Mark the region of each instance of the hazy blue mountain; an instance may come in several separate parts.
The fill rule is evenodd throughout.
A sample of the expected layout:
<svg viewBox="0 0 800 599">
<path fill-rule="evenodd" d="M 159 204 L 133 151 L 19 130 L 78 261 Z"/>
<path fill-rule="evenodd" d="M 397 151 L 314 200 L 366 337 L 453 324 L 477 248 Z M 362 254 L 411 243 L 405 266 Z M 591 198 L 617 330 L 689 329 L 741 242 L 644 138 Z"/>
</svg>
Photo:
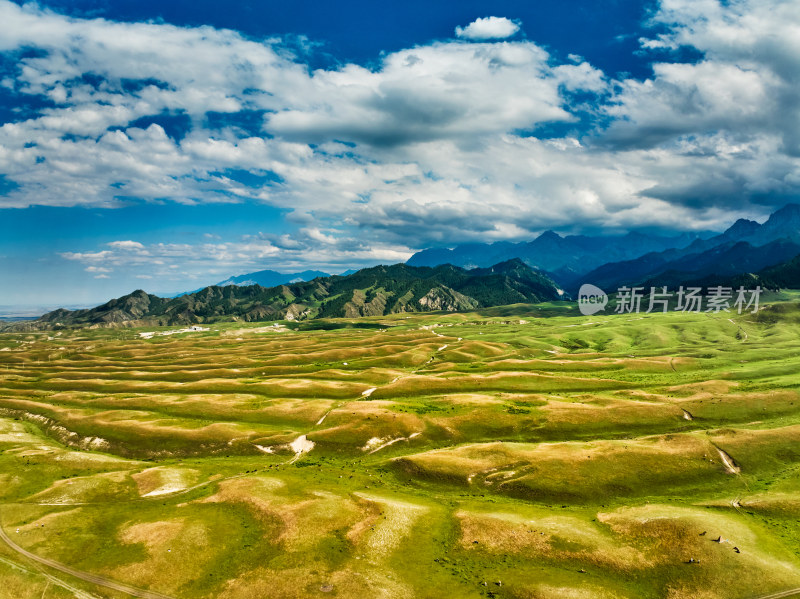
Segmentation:
<svg viewBox="0 0 800 599">
<path fill-rule="evenodd" d="M 431 248 L 416 253 L 406 263 L 410 265 L 429 266 L 448 263 L 467 268 L 481 267 L 514 257 L 522 260 L 528 265 L 546 272 L 560 284 L 572 290 L 584 280 L 596 279 L 598 285 L 610 285 L 626 276 L 631 280 L 643 280 L 668 268 L 668 264 L 683 257 L 697 256 L 718 247 L 745 241 L 754 247 L 764 246 L 779 240 L 800 243 L 800 204 L 789 204 L 773 213 L 764 224 L 745 219 L 738 220 L 723 233 L 715 235 L 682 234 L 673 236 L 663 236 L 632 232 L 623 236 L 562 236 L 552 231 L 546 231 L 533 241 L 520 243 L 500 242 L 491 244 L 471 243 L 449 248 Z M 774 257 L 775 263 L 785 256 L 779 250 Z"/>
<path fill-rule="evenodd" d="M 800 242 L 800 205 L 796 204 L 788 204 L 771 215 L 767 221 L 756 229 L 749 235 L 742 238 L 755 245 L 762 245 L 778 239 L 787 239 Z"/>
<path fill-rule="evenodd" d="M 309 270 L 296 273 L 281 273 L 271 270 L 263 270 L 230 277 L 214 285 L 222 287 L 231 285 L 239 286 L 259 285 L 263 287 L 273 287 L 279 285 L 300 282 L 310 281 L 318 277 L 327 277 L 332 275 L 321 271 Z M 190 291 L 186 291 L 178 293 L 172 293 L 160 294 L 164 297 L 171 298 L 179 297 L 198 292 L 206 287 L 202 287 Z M 354 271 L 348 271 L 347 274 Z"/>
<path fill-rule="evenodd" d="M 558 280 L 568 280 L 571 276 L 588 271 L 604 263 L 634 258 L 650 252 L 686 246 L 698 238 L 694 234 L 683 234 L 667 237 L 633 232 L 623 236 L 592 236 L 572 235 L 563 237 L 552 231 L 546 231 L 532 241 L 519 243 L 499 242 L 488 244 L 475 243 L 459 245 L 454 248 L 431 248 L 416 253 L 406 263 L 415 266 L 434 266 L 447 263 L 466 268 L 485 267 L 501 261 L 518 258 L 530 266 L 552 274 Z"/>
<path fill-rule="evenodd" d="M 582 282 L 595 284 L 609 293 L 623 286 L 642 286 L 646 288 L 663 286 L 674 287 L 691 284 L 711 277 L 726 278 L 745 273 L 754 273 L 766 268 L 789 261 L 800 253 L 800 243 L 781 239 L 762 246 L 756 246 L 744 241 L 724 243 L 706 251 L 677 256 L 675 251 L 648 255 L 633 261 L 605 265 L 589 273 L 569 288 L 574 291 Z"/>
<path fill-rule="evenodd" d="M 723 233 L 707 239 L 699 239 L 684 247 L 648 253 L 632 260 L 607 263 L 584 274 L 578 273 L 574 276 L 560 281 L 568 289 L 573 291 L 584 282 L 592 283 L 604 289 L 615 289 L 619 286 L 658 282 L 668 285 L 717 275 L 722 277 L 755 272 L 767 267 L 785 262 L 800 253 L 800 205 L 790 204 L 772 214 L 764 224 L 742 219 L 737 221 Z"/>
<path fill-rule="evenodd" d="M 719 246 L 701 254 L 693 255 L 667 264 L 663 271 L 643 281 L 642 286 L 662 286 L 675 287 L 711 277 L 730 277 L 746 273 L 756 273 L 766 268 L 785 263 L 800 254 L 800 244 L 785 240 L 778 240 L 762 246 L 754 246 L 747 242 L 741 242 Z"/>
<path fill-rule="evenodd" d="M 706 289 L 718 286 L 729 287 L 735 290 L 741 287 L 750 290 L 758 286 L 765 290 L 800 289 L 800 254 L 785 262 L 767 267 L 758 271 L 750 271 L 730 276 L 712 274 L 702 278 L 687 280 L 681 283 L 685 286 L 699 287 Z"/>
<path fill-rule="evenodd" d="M 788 204 L 772 214 L 764 224 L 745 219 L 739 219 L 734 224 L 721 234 L 704 239 L 699 239 L 683 249 L 686 255 L 698 253 L 729 242 L 745 241 L 754 246 L 762 246 L 782 239 L 800 243 L 800 204 Z"/>
<path fill-rule="evenodd" d="M 271 270 L 260 271 L 234 276 L 216 284 L 216 286 L 222 286 L 235 285 L 239 286 L 258 285 L 265 287 L 272 287 L 283 284 L 310 281 L 318 277 L 328 277 L 332 275 L 321 271 L 307 270 L 302 272 L 292 273 L 281 273 Z"/>
</svg>

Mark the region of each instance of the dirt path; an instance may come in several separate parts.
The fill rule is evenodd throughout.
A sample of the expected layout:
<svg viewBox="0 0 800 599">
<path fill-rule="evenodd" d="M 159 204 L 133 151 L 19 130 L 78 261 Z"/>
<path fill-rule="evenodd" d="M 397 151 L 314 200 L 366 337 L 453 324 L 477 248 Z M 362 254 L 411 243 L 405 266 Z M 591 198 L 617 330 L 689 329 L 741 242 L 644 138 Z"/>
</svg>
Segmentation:
<svg viewBox="0 0 800 599">
<path fill-rule="evenodd" d="M 156 501 L 189 493 L 195 490 L 214 483 L 218 483 L 227 480 L 240 478 L 248 475 L 246 474 L 238 474 L 206 481 L 172 493 L 159 495 L 160 496 L 144 497 L 140 498 L 140 500 L 154 500 Z"/>
<path fill-rule="evenodd" d="M 402 379 L 415 374 L 434 361 L 436 354 L 448 348 L 450 344 L 444 344 L 433 351 L 431 356 L 424 364 L 405 374 L 400 374 L 390 381 L 387 385 L 391 385 Z M 331 413 L 342 406 L 347 404 L 349 400 L 337 402 L 324 413 L 315 424 L 314 429 L 320 427 Z M 310 443 L 312 445 L 306 449 L 299 451 L 295 448 L 295 456 L 288 463 L 293 463 L 309 452 L 313 446 L 313 442 L 306 439 L 306 435 L 303 435 L 294 442 Z M 420 433 L 415 433 L 407 438 L 403 437 L 394 439 L 382 445 L 377 449 L 370 451 L 370 454 L 401 440 L 409 440 Z M 368 399 L 375 392 L 379 390 L 380 386 L 375 386 L 362 391 L 359 399 Z M 435 336 L 442 338 L 448 338 L 449 336 L 438 333 L 430 329 L 426 329 Z M 457 339 L 462 342 L 462 337 Z"/>
<path fill-rule="evenodd" d="M 797 596 L 800 596 L 800 588 L 796 588 L 789 590 L 761 596 L 751 598 L 753 599 L 784 599 Z"/>
<path fill-rule="evenodd" d="M 417 368 L 405 374 L 400 374 L 393 379 L 387 384 L 391 385 L 404 378 L 414 375 L 434 361 L 436 354 L 446 349 L 450 346 L 446 344 L 435 350 L 429 359 L 423 364 Z M 315 425 L 315 428 L 323 424 L 330 413 L 347 403 L 347 401 L 341 401 L 336 403 L 319 418 Z M 368 398 L 380 387 L 371 387 L 361 393 L 361 398 Z M 425 329 L 438 337 L 449 337 L 429 329 Z M 462 341 L 462 338 L 458 338 L 458 341 Z"/>
<path fill-rule="evenodd" d="M 407 441 L 416 437 L 420 435 L 420 432 L 415 432 L 406 437 L 401 436 L 384 442 L 369 451 L 368 455 L 373 454 L 400 441 Z M 361 450 L 365 450 L 370 447 L 366 446 Z"/>
<path fill-rule="evenodd" d="M 314 448 L 315 444 L 313 441 L 308 440 L 306 435 L 304 433 L 294 440 L 289 446 L 295 454 L 286 464 L 291 464 L 295 462 Z"/>
<path fill-rule="evenodd" d="M 19 546 L 11 540 L 0 525 L 0 539 L 14 551 L 23 556 L 31 560 L 73 576 L 84 581 L 127 594 L 134 597 L 138 597 L 146 599 L 173 599 L 172 597 L 156 592 L 143 589 L 117 582 L 107 577 L 77 570 L 51 559 L 42 557 L 28 551 Z"/>
<path fill-rule="evenodd" d="M 35 570 L 23 566 L 11 560 L 0 557 L 1 562 L 12 568 L 34 576 L 39 575 L 43 577 L 48 581 L 42 596 L 43 598 L 50 584 L 52 584 L 71 592 L 76 599 L 99 599 L 99 597 L 74 586 L 50 574 L 46 573 L 41 566 L 37 566 Z"/>
<path fill-rule="evenodd" d="M 119 503 L 133 503 L 151 501 L 160 501 L 189 493 L 195 490 L 215 483 L 219 483 L 224 481 L 248 476 L 248 474 L 244 473 L 214 479 L 205 481 L 189 487 L 169 493 L 149 497 L 144 496 L 134 499 L 127 500 Z M 68 506 L 80 506 L 105 505 L 107 502 L 72 502 L 68 503 L 58 502 L 42 502 L 20 501 L 18 502 L 10 502 L 23 505 L 57 506 L 61 507 Z"/>
<path fill-rule="evenodd" d="M 322 417 L 316 422 L 316 426 L 317 426 L 321 425 L 330 413 L 340 405 L 341 404 L 335 404 L 335 405 L 322 415 Z"/>
<path fill-rule="evenodd" d="M 727 319 L 733 324 L 738 327 L 738 330 L 742 333 L 744 337 L 743 337 L 742 341 L 747 341 L 748 339 L 748 335 L 746 331 L 737 323 L 731 318 Z"/>
</svg>

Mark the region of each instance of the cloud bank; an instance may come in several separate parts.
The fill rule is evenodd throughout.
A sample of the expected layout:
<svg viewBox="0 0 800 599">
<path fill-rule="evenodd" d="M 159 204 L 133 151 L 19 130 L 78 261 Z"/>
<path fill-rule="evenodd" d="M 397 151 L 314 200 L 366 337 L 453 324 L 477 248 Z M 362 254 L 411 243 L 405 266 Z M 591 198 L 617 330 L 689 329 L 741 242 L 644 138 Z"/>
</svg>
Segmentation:
<svg viewBox="0 0 800 599">
<path fill-rule="evenodd" d="M 648 226 L 697 230 L 724 226 L 739 216 L 759 216 L 800 194 L 800 5 L 780 0 L 699 1 L 663 0 L 652 20 L 654 35 L 641 39 L 641 51 L 652 57 L 652 76 L 647 79 L 616 79 L 576 56 L 562 62 L 531 40 L 508 40 L 520 26 L 507 18 L 487 17 L 455 30 L 460 40 L 443 40 L 387 54 L 372 69 L 352 63 L 314 71 L 282 39 L 249 39 L 232 30 L 71 18 L 30 6 L 0 0 L 0 51 L 9 65 L 0 87 L 20 108 L 0 129 L 0 170 L 5 176 L 0 208 L 36 205 L 113 207 L 128 201 L 200 203 L 260 202 L 286 210 L 298 234 L 191 246 L 210 263 L 226 264 L 244 260 L 326 268 L 405 259 L 416 248 L 477 240 L 525 239 L 546 228 Z M 83 262 L 99 277 L 138 257 L 185 266 L 188 252 L 165 244 L 152 247 L 130 240 L 63 257 Z"/>
</svg>

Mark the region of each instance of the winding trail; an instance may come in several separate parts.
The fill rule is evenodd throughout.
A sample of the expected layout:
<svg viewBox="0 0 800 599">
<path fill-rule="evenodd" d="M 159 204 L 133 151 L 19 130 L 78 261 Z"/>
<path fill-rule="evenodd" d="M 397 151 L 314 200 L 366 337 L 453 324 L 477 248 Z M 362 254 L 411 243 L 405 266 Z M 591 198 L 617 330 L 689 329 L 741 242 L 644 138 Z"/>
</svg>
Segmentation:
<svg viewBox="0 0 800 599">
<path fill-rule="evenodd" d="M 387 385 L 391 385 L 404 378 L 412 376 L 434 361 L 435 355 L 450 346 L 446 344 L 434 350 L 429 359 L 422 365 L 404 374 L 400 374 L 390 381 Z M 316 423 L 315 428 L 323 424 L 327 417 L 335 410 L 348 402 L 346 401 L 341 401 L 336 403 L 322 415 Z M 361 398 L 368 398 L 380 387 L 371 387 L 361 393 Z M 434 335 L 441 338 L 450 337 L 436 332 L 430 329 L 425 329 Z M 458 338 L 458 341 L 462 341 L 462 338 Z"/>
<path fill-rule="evenodd" d="M 748 339 L 748 335 L 746 331 L 737 323 L 731 318 L 727 319 L 733 324 L 738 327 L 738 329 L 744 336 L 745 337 L 741 340 L 743 341 L 747 341 Z"/>
<path fill-rule="evenodd" d="M 406 373 L 400 374 L 395 377 L 386 385 L 380 386 L 389 386 L 404 378 L 414 375 L 434 361 L 436 354 L 448 348 L 450 344 L 444 344 L 433 351 L 429 359 L 423 364 Z M 334 403 L 319 419 L 315 424 L 314 430 L 321 426 L 329 415 L 335 410 L 348 403 L 351 400 L 345 400 Z M 414 433 L 407 437 L 401 437 L 393 439 L 374 450 L 370 451 L 368 455 L 395 443 L 404 440 L 408 441 L 421 433 Z M 359 399 L 368 399 L 371 395 L 381 387 L 375 386 L 362 391 Z M 433 330 L 437 325 L 431 328 L 421 327 L 437 337 L 444 338 L 452 338 L 452 336 L 441 334 Z M 302 454 L 298 454 L 288 463 L 292 463 L 308 452 L 304 452 Z M 461 336 L 456 340 L 462 341 Z"/>
<path fill-rule="evenodd" d="M 0 539 L 14 551 L 31 560 L 73 576 L 84 581 L 127 594 L 131 596 L 146 599 L 173 599 L 172 597 L 156 592 L 124 584 L 107 577 L 78 570 L 51 559 L 39 556 L 19 546 L 10 539 L 0 524 Z"/>
</svg>

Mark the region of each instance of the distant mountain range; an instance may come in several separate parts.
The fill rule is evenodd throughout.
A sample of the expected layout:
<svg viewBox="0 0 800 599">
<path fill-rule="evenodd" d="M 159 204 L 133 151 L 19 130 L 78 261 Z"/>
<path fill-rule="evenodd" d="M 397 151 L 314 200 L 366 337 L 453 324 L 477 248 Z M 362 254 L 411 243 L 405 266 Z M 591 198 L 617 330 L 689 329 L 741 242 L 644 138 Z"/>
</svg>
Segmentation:
<svg viewBox="0 0 800 599">
<path fill-rule="evenodd" d="M 455 266 L 415 267 L 403 264 L 367 268 L 345 276 L 333 276 L 271 287 L 229 285 L 208 287 L 197 292 L 173 298 L 161 298 L 139 290 L 95 308 L 72 311 L 61 309 L 46 314 L 36 321 L 6 325 L 20 330 L 45 329 L 63 326 L 72 327 L 146 326 L 199 324 L 235 318 L 245 321 L 294 320 L 322 317 L 353 317 L 383 315 L 393 313 L 429 311 L 456 311 L 523 302 L 530 303 L 561 299 L 562 293 L 551 279 L 515 259 L 483 269 L 467 270 Z"/>
<path fill-rule="evenodd" d="M 465 268 L 485 267 L 509 259 L 518 258 L 530 266 L 553 274 L 557 280 L 566 280 L 606 263 L 636 258 L 650 252 L 663 251 L 671 248 L 684 247 L 699 239 L 698 235 L 684 234 L 667 237 L 633 232 L 623 236 L 569 236 L 563 237 L 552 231 L 546 231 L 533 241 L 520 243 L 500 242 L 489 244 L 476 243 L 460 245 L 452 249 L 443 248 L 423 250 L 413 255 L 406 263 L 415 266 L 433 266 L 448 263 Z"/>
<path fill-rule="evenodd" d="M 273 287 L 278 285 L 310 281 L 319 277 L 328 277 L 332 274 L 319 271 L 311 270 L 295 273 L 281 273 L 271 270 L 264 270 L 227 278 L 225 281 L 217 283 L 216 286 L 226 286 L 233 285 L 240 286 L 259 285 L 263 287 Z"/>
<path fill-rule="evenodd" d="M 34 321 L 0 324 L 0 329 L 20 330 L 43 329 L 61 326 L 146 326 L 195 324 L 227 319 L 248 321 L 371 316 L 402 312 L 435 311 L 457 311 L 517 303 L 531 303 L 570 298 L 582 283 L 591 283 L 611 293 L 622 286 L 668 286 L 689 285 L 705 287 L 716 285 L 773 288 L 800 288 L 800 205 L 790 204 L 772 214 L 763 224 L 741 218 L 720 235 L 659 237 L 636 233 L 615 237 L 562 236 L 549 231 L 528 243 L 469 244 L 450 249 L 430 249 L 417 253 L 405 264 L 373 267 L 334 276 L 316 270 L 285 274 L 267 270 L 232 277 L 210 287 L 166 299 L 139 290 L 92 309 L 54 310 Z"/>
<path fill-rule="evenodd" d="M 323 271 L 310 270 L 294 273 L 282 273 L 272 270 L 263 270 L 230 277 L 213 285 L 221 287 L 233 285 L 236 286 L 242 286 L 259 285 L 263 287 L 272 287 L 285 284 L 310 281 L 318 277 L 328 277 L 332 275 Z M 165 297 L 173 298 L 195 293 L 206 287 L 195 289 L 196 290 L 165 295 Z M 350 274 L 356 271 L 348 271 L 342 274 Z"/>
<path fill-rule="evenodd" d="M 743 273 L 756 273 L 764 268 L 785 262 L 800 252 L 800 205 L 790 204 L 775 212 L 764 224 L 741 218 L 721 234 L 685 234 L 663 236 L 634 232 L 619 236 L 563 236 L 548 230 L 532 241 L 517 243 L 506 242 L 465 244 L 451 248 L 431 248 L 416 253 L 405 263 L 410 266 L 436 266 L 447 264 L 469 269 L 489 266 L 516 258 L 551 278 L 573 296 L 582 282 L 591 282 L 605 289 L 612 289 L 623 285 L 656 284 L 672 286 L 683 281 L 704 279 L 713 275 L 727 277 Z M 332 276 L 325 272 L 311 270 L 294 273 L 280 273 L 270 269 L 231 277 L 216 284 L 244 286 L 256 284 L 267 287 L 311 281 L 315 278 Z"/>
<path fill-rule="evenodd" d="M 467 268 L 485 261 L 512 256 L 548 274 L 573 295 L 582 283 L 589 282 L 609 291 L 624 285 L 678 285 L 684 282 L 715 278 L 720 280 L 746 273 L 759 273 L 763 269 L 784 263 L 800 254 L 800 205 L 790 204 L 772 214 L 764 224 L 744 219 L 738 220 L 721 235 L 696 237 L 686 235 L 670 237 L 648 236 L 638 233 L 617 237 L 560 236 L 552 231 L 545 232 L 532 242 L 522 243 L 467 244 L 450 249 L 430 249 L 419 252 L 409 259 L 408 264 L 433 265 L 442 259 Z M 784 285 L 791 279 L 783 278 Z M 800 286 L 799 280 L 792 285 Z"/>
<path fill-rule="evenodd" d="M 560 281 L 568 290 L 573 290 L 584 282 L 592 283 L 608 291 L 624 285 L 663 286 L 672 286 L 713 277 L 720 279 L 746 273 L 757 273 L 763 269 L 789 261 L 800 253 L 800 205 L 790 204 L 772 214 L 763 225 L 756 222 L 740 219 L 722 234 L 706 239 L 696 240 L 686 247 L 649 253 L 632 260 L 608 263 L 588 272 L 569 277 Z"/>
</svg>

